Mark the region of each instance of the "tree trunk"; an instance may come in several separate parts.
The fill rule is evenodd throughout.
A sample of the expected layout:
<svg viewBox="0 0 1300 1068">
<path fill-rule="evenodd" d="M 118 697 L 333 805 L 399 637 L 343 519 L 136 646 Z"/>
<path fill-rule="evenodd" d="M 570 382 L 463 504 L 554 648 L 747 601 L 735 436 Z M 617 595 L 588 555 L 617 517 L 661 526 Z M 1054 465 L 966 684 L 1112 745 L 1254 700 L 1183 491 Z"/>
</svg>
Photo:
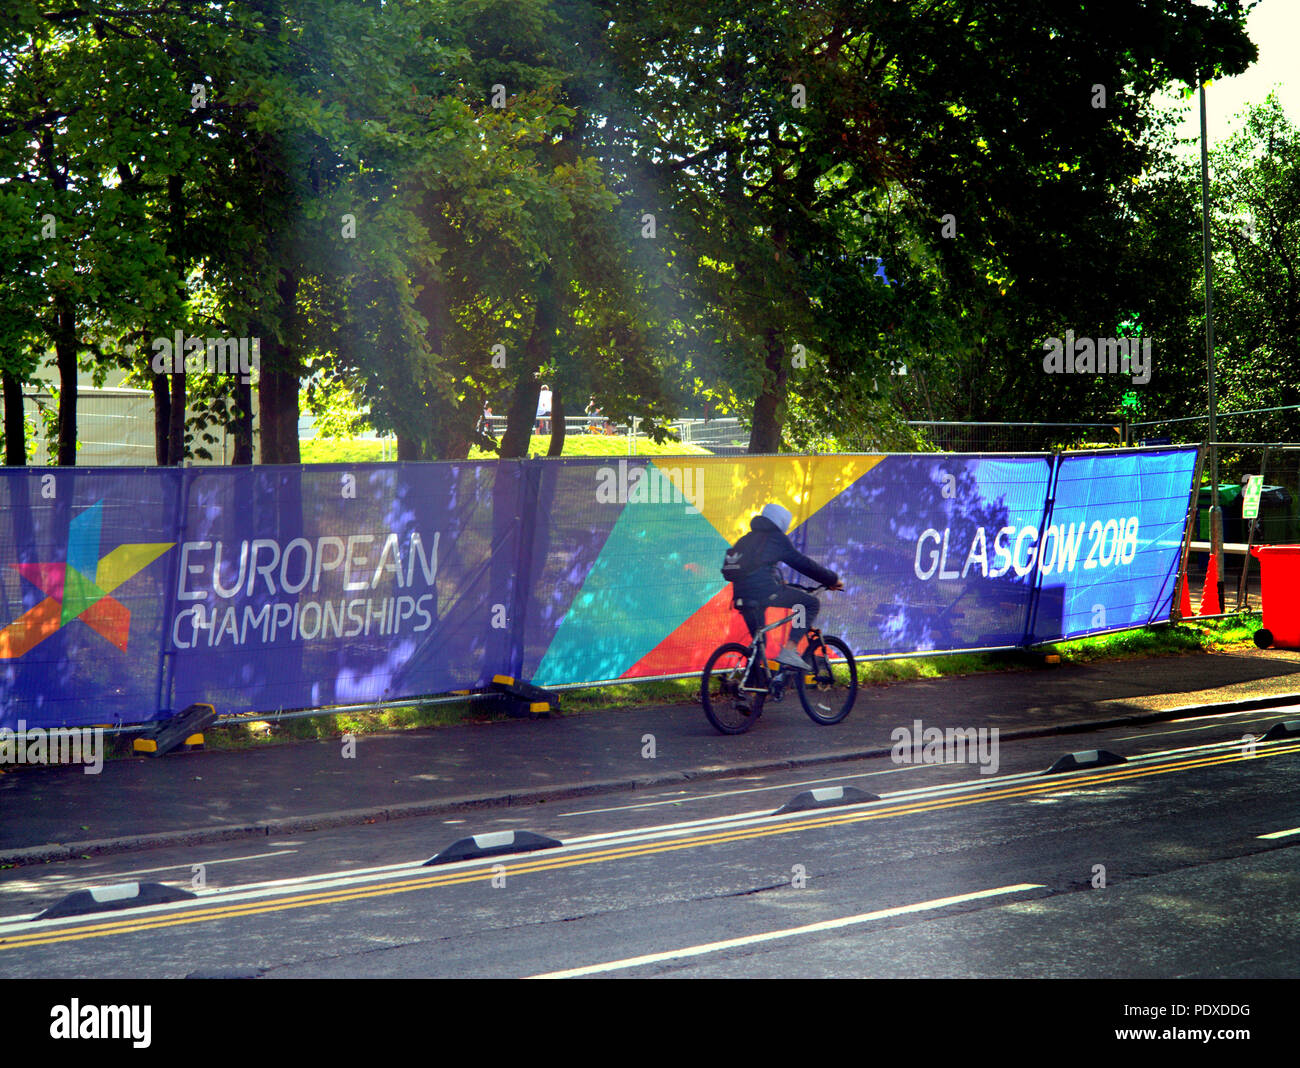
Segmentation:
<svg viewBox="0 0 1300 1068">
<path fill-rule="evenodd" d="M 8 371 L 3 371 L 3 382 L 5 451 L 5 466 L 26 466 L 25 435 L 25 422 L 23 406 L 22 381 L 15 375 Z"/>
<path fill-rule="evenodd" d="M 558 298 L 553 270 L 548 266 L 542 270 L 537 289 L 538 297 L 533 328 L 525 345 L 522 363 L 517 372 L 515 386 L 508 414 L 507 428 L 502 439 L 500 456 L 504 459 L 526 457 L 536 416 L 540 385 L 534 374 L 551 358 L 558 319 Z"/>
<path fill-rule="evenodd" d="M 262 464 L 274 464 L 279 462 L 279 425 L 277 411 L 279 403 L 278 390 L 278 377 L 264 365 L 260 375 L 258 389 L 260 424 L 260 460 Z M 263 346 L 263 353 L 270 358 L 279 353 L 279 345 L 275 341 Z"/>
<path fill-rule="evenodd" d="M 66 293 L 61 293 L 56 297 L 57 315 L 57 329 L 55 339 L 56 359 L 60 382 L 58 421 L 58 466 L 76 466 L 78 381 L 76 327 L 75 312 Z"/>
<path fill-rule="evenodd" d="M 187 385 L 184 371 L 167 376 L 170 380 L 169 422 L 168 427 L 168 465 L 179 466 L 183 465 L 187 453 L 185 440 L 187 399 Z"/>
<path fill-rule="evenodd" d="M 780 452 L 781 434 L 785 411 L 789 370 L 783 342 L 776 327 L 768 327 L 767 334 L 765 373 L 762 389 L 755 401 L 751 436 L 747 452 L 752 454 Z"/>
<path fill-rule="evenodd" d="M 449 295 L 446 281 L 439 273 L 437 265 L 422 258 L 417 269 L 416 282 L 420 289 L 414 301 L 415 310 L 426 320 L 425 339 L 428 351 L 437 365 L 441 365 L 445 350 L 445 341 L 450 323 Z M 433 415 L 419 442 L 411 442 L 416 454 L 410 458 L 417 460 L 448 458 L 449 427 L 458 423 L 458 413 L 454 411 L 454 391 L 440 398 L 434 388 L 427 387 L 422 391 L 425 411 Z M 433 247 L 448 248 L 453 246 L 455 240 L 449 232 L 443 212 L 445 197 L 441 191 L 434 190 L 426 193 L 421 202 L 420 215 Z M 402 447 L 399 439 L 399 457 Z"/>
<path fill-rule="evenodd" d="M 293 346 L 282 341 L 273 332 L 261 331 L 268 343 L 262 347 L 266 358 L 260 378 L 259 391 L 262 452 L 262 464 L 296 464 L 301 461 L 297 434 L 300 377 L 297 351 Z M 290 336 L 293 327 L 298 281 L 295 274 L 285 269 L 277 286 L 279 301 L 277 319 L 285 336 Z"/>
<path fill-rule="evenodd" d="M 186 246 L 186 217 L 182 174 L 173 174 L 168 177 L 167 187 L 168 205 L 168 226 L 167 245 L 176 275 L 177 296 L 183 307 L 186 296 L 185 283 L 187 255 Z M 174 372 L 170 377 L 170 401 L 168 407 L 168 465 L 183 466 L 187 452 L 186 446 L 187 386 L 182 353 L 175 355 Z"/>
<path fill-rule="evenodd" d="M 282 395 L 279 413 L 280 425 L 279 437 L 280 463 L 297 465 L 301 463 L 301 457 L 298 433 L 300 406 L 301 365 L 298 345 L 294 336 L 294 325 L 296 321 L 296 300 L 298 288 L 298 279 L 296 274 L 290 272 L 283 276 L 280 284 L 277 288 L 281 302 L 280 320 L 285 326 L 287 334 L 291 340 L 283 345 L 285 368 L 281 385 Z"/>
<path fill-rule="evenodd" d="M 168 466 L 170 415 L 171 406 L 168 379 L 165 374 L 154 373 L 150 376 L 154 402 L 154 426 L 156 462 L 158 466 Z"/>
<path fill-rule="evenodd" d="M 409 435 L 399 431 L 397 435 L 397 458 L 399 462 L 417 462 L 423 459 L 421 444 L 419 440 Z"/>
<path fill-rule="evenodd" d="M 76 458 L 77 430 L 77 348 L 76 309 L 73 301 L 65 288 L 54 293 L 54 322 L 53 339 L 60 382 L 59 395 L 57 460 L 59 466 L 74 466 Z M 55 159 L 52 129 L 47 126 L 42 133 L 38 158 L 44 165 L 45 175 L 52 189 L 59 193 L 65 192 L 69 186 L 67 167 L 60 167 Z"/>
<path fill-rule="evenodd" d="M 451 460 L 466 460 L 470 450 L 474 443 L 472 436 L 464 431 L 463 421 L 457 419 L 447 426 L 443 437 L 444 445 L 440 459 Z"/>
<path fill-rule="evenodd" d="M 530 370 L 518 376 L 507 416 L 507 428 L 502 437 L 500 455 L 502 459 L 526 457 L 531 439 L 531 432 L 536 420 L 536 408 L 541 386 Z"/>
<path fill-rule="evenodd" d="M 237 380 L 235 387 L 237 412 L 232 425 L 234 442 L 232 464 L 241 466 L 252 465 L 254 456 L 253 439 L 252 394 L 252 384 Z"/>
<path fill-rule="evenodd" d="M 562 393 L 559 385 L 552 388 L 552 430 L 547 455 L 553 457 L 562 455 L 566 435 L 565 416 Z"/>
<path fill-rule="evenodd" d="M 262 373 L 260 386 L 262 450 L 262 464 L 295 464 L 300 462 L 297 431 L 299 413 L 298 396 L 300 376 L 292 371 L 276 371 Z"/>
<path fill-rule="evenodd" d="M 765 335 L 765 354 L 762 384 L 754 405 L 749 454 L 780 452 L 788 389 L 789 368 L 784 341 L 777 326 L 768 325 Z M 775 211 L 771 223 L 772 245 L 776 260 L 775 284 L 783 291 L 782 281 L 793 282 L 793 277 L 786 276 L 790 266 L 786 224 Z M 783 198 L 781 191 L 787 180 L 783 167 L 775 166 L 771 178 L 774 202 L 780 203 Z M 769 131 L 773 143 L 777 142 L 777 130 L 774 124 Z"/>
</svg>

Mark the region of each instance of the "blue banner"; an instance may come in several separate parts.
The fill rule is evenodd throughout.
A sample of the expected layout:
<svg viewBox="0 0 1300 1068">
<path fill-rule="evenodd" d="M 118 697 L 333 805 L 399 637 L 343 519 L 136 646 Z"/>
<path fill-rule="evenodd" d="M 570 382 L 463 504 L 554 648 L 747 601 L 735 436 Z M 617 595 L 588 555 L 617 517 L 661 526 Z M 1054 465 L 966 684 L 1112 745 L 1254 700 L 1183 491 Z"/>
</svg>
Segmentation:
<svg viewBox="0 0 1300 1068">
<path fill-rule="evenodd" d="M 1033 639 L 1043 641 L 1144 625 L 1169 616 L 1188 514 L 1190 489 L 1198 455 L 1196 449 L 1152 453 L 1062 455 L 1058 458 L 1053 503 L 1038 553 L 1041 587 L 1034 615 Z"/>
<path fill-rule="evenodd" d="M 226 714 L 366 703 L 483 687 L 498 673 L 534 678 L 545 685 L 695 672 L 718 643 L 747 635 L 719 572 L 723 554 L 769 500 L 790 510 L 795 547 L 842 575 L 845 593 L 823 595 L 819 624 L 866 656 L 1015 646 L 1144 624 L 1168 615 L 1197 455 L 1195 448 L 1062 455 L 917 455 L 633 458 L 236 468 L 4 470 L 0 481 L 0 727 L 147 723 L 202 700 Z"/>
</svg>

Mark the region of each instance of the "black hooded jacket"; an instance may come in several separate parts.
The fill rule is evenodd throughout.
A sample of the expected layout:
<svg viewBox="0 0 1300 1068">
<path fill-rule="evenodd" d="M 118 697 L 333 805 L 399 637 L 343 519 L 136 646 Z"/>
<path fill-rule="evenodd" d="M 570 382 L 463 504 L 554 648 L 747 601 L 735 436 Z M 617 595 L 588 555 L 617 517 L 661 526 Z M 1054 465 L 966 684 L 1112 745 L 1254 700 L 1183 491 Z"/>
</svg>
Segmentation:
<svg viewBox="0 0 1300 1068">
<path fill-rule="evenodd" d="M 836 573 L 820 565 L 797 550 L 786 535 L 768 518 L 758 514 L 750 522 L 750 533 L 745 535 L 728 551 L 723 577 L 727 577 L 732 573 L 726 565 L 737 566 L 742 573 L 732 579 L 735 597 L 763 599 L 783 586 L 777 566 L 781 562 L 824 586 L 838 585 L 839 578 Z"/>
</svg>

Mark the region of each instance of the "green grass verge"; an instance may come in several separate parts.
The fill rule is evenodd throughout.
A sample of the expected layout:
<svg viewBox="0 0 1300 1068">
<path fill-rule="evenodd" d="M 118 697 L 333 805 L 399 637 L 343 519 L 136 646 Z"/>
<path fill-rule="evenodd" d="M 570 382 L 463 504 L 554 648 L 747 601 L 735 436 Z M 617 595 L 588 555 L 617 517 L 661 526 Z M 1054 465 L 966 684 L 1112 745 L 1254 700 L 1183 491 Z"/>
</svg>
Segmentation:
<svg viewBox="0 0 1300 1068">
<path fill-rule="evenodd" d="M 382 457 L 382 443 L 376 440 L 356 439 L 312 439 L 300 442 L 300 455 L 302 463 L 353 463 L 380 462 Z M 628 456 L 627 440 L 624 435 L 566 435 L 563 456 Z M 692 455 L 710 455 L 707 450 L 695 445 L 670 442 L 659 445 L 645 439 L 636 439 L 636 456 Z M 549 436 L 532 436 L 529 448 L 529 456 L 545 456 L 550 442 Z M 496 454 L 473 448 L 468 456 L 471 460 L 496 459 Z M 391 457 L 393 449 L 390 441 L 389 450 Z"/>
<path fill-rule="evenodd" d="M 382 458 L 383 443 L 377 440 L 355 439 L 318 439 L 300 441 L 300 459 L 303 464 L 380 462 Z M 391 441 L 389 447 L 390 459 L 396 452 Z"/>
<path fill-rule="evenodd" d="M 1045 649 L 1060 654 L 1063 662 L 1083 662 L 1155 655 L 1167 655 L 1196 651 L 1216 651 L 1236 646 L 1253 645 L 1253 633 L 1262 626 L 1262 618 L 1257 612 L 1243 616 L 1202 622 L 1191 620 L 1175 626 L 1162 626 L 1122 632 L 1055 644 Z"/>
<path fill-rule="evenodd" d="M 568 434 L 565 439 L 562 456 L 629 456 L 626 436 L 614 435 Z M 674 442 L 667 442 L 661 445 L 640 437 L 635 442 L 635 456 L 711 455 L 707 450 L 699 446 Z M 545 457 L 550 444 L 549 436 L 535 436 L 530 439 L 529 455 L 533 457 Z M 470 459 L 496 459 L 496 454 L 473 448 L 470 452 Z"/>
<path fill-rule="evenodd" d="M 206 737 L 208 748 L 225 750 L 253 748 L 285 741 L 335 739 L 346 733 L 361 735 L 405 729 L 481 723 L 509 718 L 482 702 L 457 702 L 406 708 L 322 715 L 271 722 L 262 719 L 208 730 Z M 1261 623 L 1258 613 L 1244 617 L 1152 627 L 1043 646 L 1037 651 L 1059 655 L 1063 664 L 1223 650 L 1248 644 Z M 865 661 L 858 666 L 861 685 L 883 685 L 917 679 L 950 677 L 987 672 L 1029 669 L 1036 661 L 1020 651 Z M 560 714 L 619 709 L 693 701 L 700 682 L 695 678 L 637 683 L 620 683 L 563 691 Z M 128 742 L 121 755 L 130 755 Z"/>
<path fill-rule="evenodd" d="M 419 728 L 430 728 L 488 722 L 509 718 L 505 713 L 492 710 L 486 701 L 459 701 L 448 703 L 341 713 L 325 713 L 279 720 L 250 717 L 240 722 L 209 728 L 205 733 L 206 748 L 218 750 L 244 750 L 289 741 L 335 740 L 346 734 L 357 736 Z"/>
</svg>

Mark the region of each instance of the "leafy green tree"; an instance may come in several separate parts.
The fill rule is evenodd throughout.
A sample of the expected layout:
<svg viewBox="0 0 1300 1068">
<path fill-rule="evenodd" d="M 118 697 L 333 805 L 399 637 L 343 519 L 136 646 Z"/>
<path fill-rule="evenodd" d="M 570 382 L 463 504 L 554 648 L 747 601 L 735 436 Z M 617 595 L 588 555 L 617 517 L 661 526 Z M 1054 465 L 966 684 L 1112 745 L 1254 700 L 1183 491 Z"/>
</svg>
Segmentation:
<svg viewBox="0 0 1300 1068">
<path fill-rule="evenodd" d="M 442 18 L 427 25 L 427 36 L 437 40 L 448 62 L 432 75 L 413 69 L 410 76 L 435 125 L 411 184 L 416 191 L 416 214 L 437 254 L 417 264 L 417 308 L 426 323 L 426 342 L 445 376 L 426 450 L 442 456 L 465 456 L 485 402 L 503 400 L 509 423 L 502 442 L 477 441 L 513 457 L 525 453 L 543 380 L 553 387 L 553 454 L 562 447 L 565 410 L 581 410 L 594 392 L 611 399 L 610 409 L 653 411 L 662 377 L 648 346 L 613 196 L 588 144 L 598 79 L 591 57 L 599 51 L 600 24 L 591 3 L 494 2 L 438 4 Z"/>
<path fill-rule="evenodd" d="M 1215 293 L 1214 324 L 1217 384 L 1220 409 L 1254 409 L 1300 405 L 1300 130 L 1290 123 L 1274 95 L 1248 112 L 1245 128 L 1214 153 L 1211 164 L 1212 246 L 1215 251 Z M 1295 411 L 1281 411 L 1234 418 L 1228 433 L 1237 440 L 1294 441 Z M 1196 392 L 1198 413 L 1205 411 L 1204 387 Z"/>
<path fill-rule="evenodd" d="M 689 310 L 681 317 L 704 387 L 752 413 L 751 451 L 779 449 L 792 391 L 815 423 L 791 437 L 805 439 L 884 416 L 888 402 L 925 406 L 937 415 L 976 417 L 1029 407 L 1044 419 L 1076 408 L 1095 382 L 1046 380 L 1039 341 L 1066 328 L 1102 335 L 1151 301 L 1148 270 L 1128 253 L 1136 225 L 1132 182 L 1152 164 L 1150 95 L 1157 87 L 1215 68 L 1239 72 L 1253 56 L 1239 3 L 1207 13 L 1188 4 L 1133 10 L 1132 5 L 916 1 L 894 4 L 687 3 L 670 20 L 634 5 L 615 6 L 614 46 L 638 122 L 617 127 L 635 141 L 643 188 L 662 197 L 679 238 L 665 258 L 675 265 Z M 881 388 L 900 363 L 909 366 L 904 392 Z M 791 359 L 797 342 L 809 356 L 806 370 Z M 1111 32 L 1122 7 L 1127 30 L 1122 40 Z"/>
<path fill-rule="evenodd" d="M 9 183 L 26 189 L 42 296 L 33 305 L 36 329 L 27 331 L 39 360 L 47 344 L 54 349 L 59 377 L 59 464 L 75 463 L 77 374 L 89 366 L 100 379 L 113 362 L 131 363 L 118 342 L 144 341 L 184 324 L 189 300 L 189 276 L 198 261 L 187 214 L 186 180 L 197 185 L 212 162 L 202 154 L 201 119 L 191 97 L 198 56 L 212 52 L 209 16 L 188 4 L 150 8 L 107 2 L 80 9 L 53 3 L 23 2 L 16 18 L 5 25 L 5 66 L 11 75 L 0 94 L 1 161 Z M 185 375 L 178 374 L 154 393 L 159 402 L 159 462 L 180 462 L 184 454 Z"/>
</svg>

